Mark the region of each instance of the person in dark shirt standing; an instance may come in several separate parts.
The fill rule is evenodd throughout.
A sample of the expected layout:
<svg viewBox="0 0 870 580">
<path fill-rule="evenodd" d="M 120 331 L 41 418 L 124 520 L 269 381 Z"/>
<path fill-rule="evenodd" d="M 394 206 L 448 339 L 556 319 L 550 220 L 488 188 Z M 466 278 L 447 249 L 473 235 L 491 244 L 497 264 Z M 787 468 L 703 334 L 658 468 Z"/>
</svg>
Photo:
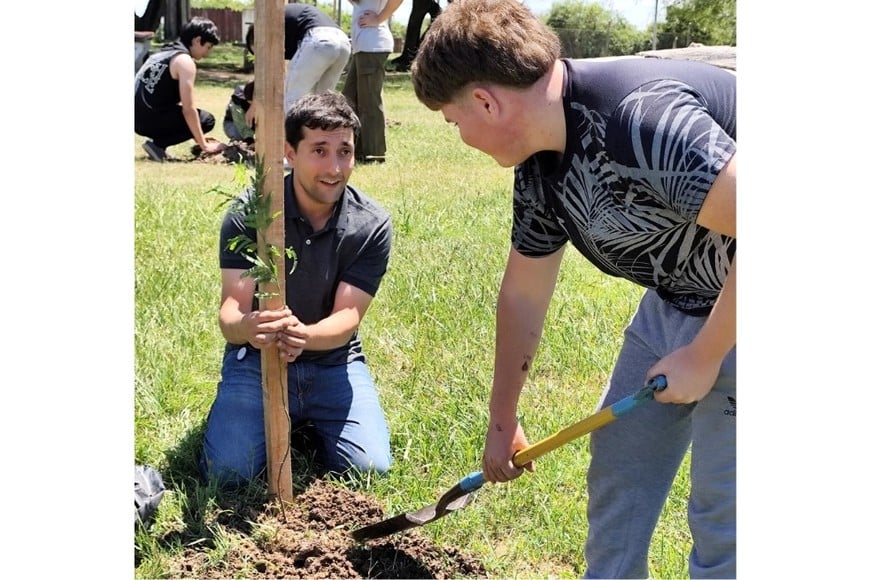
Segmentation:
<svg viewBox="0 0 870 580">
<path fill-rule="evenodd" d="M 438 0 L 413 0 L 412 6 L 407 25 L 402 53 L 389 63 L 389 67 L 398 72 L 404 72 L 408 71 L 417 51 L 419 45 L 425 33 L 421 33 L 422 25 L 426 15 L 430 15 L 430 25 L 441 12 L 441 8 Z"/>
<path fill-rule="evenodd" d="M 147 59 L 135 76 L 134 89 L 134 130 L 136 134 L 150 138 L 143 145 L 148 157 L 155 161 L 165 161 L 168 157 L 165 148 L 193 139 L 204 153 L 215 153 L 220 151 L 226 146 L 220 142 L 206 139 L 205 135 L 215 127 L 215 118 L 210 112 L 196 108 L 195 101 L 196 62 L 207 56 L 213 47 L 220 42 L 218 28 L 210 19 L 194 17 L 182 27 L 178 40 L 166 45 Z"/>
</svg>

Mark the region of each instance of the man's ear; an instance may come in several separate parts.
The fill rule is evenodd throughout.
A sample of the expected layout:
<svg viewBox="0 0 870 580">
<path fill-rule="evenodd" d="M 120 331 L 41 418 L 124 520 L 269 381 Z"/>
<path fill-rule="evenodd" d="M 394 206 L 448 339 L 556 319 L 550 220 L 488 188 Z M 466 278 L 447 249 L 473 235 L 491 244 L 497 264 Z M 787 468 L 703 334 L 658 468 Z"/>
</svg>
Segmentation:
<svg viewBox="0 0 870 580">
<path fill-rule="evenodd" d="M 284 146 L 284 156 L 288 162 L 292 168 L 296 153 L 293 147 L 289 143 L 285 141 Z"/>
</svg>

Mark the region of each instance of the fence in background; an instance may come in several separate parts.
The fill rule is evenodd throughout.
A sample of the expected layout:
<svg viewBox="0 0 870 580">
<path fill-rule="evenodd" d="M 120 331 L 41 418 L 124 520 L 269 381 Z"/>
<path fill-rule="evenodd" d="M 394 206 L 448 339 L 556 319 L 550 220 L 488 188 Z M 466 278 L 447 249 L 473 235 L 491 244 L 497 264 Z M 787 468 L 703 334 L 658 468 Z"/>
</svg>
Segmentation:
<svg viewBox="0 0 870 580">
<path fill-rule="evenodd" d="M 243 43 L 245 34 L 249 25 L 254 21 L 254 10 L 237 11 L 228 9 L 205 9 L 191 8 L 191 17 L 195 16 L 199 16 L 207 18 L 213 21 L 219 29 L 221 42 L 234 43 Z"/>
</svg>

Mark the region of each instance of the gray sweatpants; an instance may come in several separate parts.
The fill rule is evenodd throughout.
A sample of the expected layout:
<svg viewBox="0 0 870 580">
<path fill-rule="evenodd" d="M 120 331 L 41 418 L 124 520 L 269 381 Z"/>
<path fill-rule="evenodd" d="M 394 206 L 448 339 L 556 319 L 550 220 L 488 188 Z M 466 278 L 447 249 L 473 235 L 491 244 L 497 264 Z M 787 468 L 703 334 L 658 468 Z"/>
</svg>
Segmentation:
<svg viewBox="0 0 870 580">
<path fill-rule="evenodd" d="M 648 578 L 648 553 L 652 534 L 680 464 L 691 443 L 691 489 L 688 507 L 688 520 L 694 543 L 688 561 L 691 578 L 734 578 L 736 574 L 736 347 L 724 360 L 718 379 L 710 393 L 699 402 L 688 405 L 661 404 L 653 401 L 590 435 L 592 458 L 587 478 L 589 498 L 588 509 L 589 534 L 586 545 L 587 578 Z M 654 291 L 646 291 L 625 334 L 625 340 L 601 403 L 604 407 L 634 392 L 644 384 L 646 371 L 659 359 L 692 340 L 706 319 L 688 316 L 662 301 Z"/>
</svg>

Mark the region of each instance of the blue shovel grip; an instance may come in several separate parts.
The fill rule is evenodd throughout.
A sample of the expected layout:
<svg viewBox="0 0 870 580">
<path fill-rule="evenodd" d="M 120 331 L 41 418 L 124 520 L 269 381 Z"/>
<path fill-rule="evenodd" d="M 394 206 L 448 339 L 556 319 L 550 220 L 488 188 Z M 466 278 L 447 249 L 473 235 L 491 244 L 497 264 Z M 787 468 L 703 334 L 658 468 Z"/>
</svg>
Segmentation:
<svg viewBox="0 0 870 580">
<path fill-rule="evenodd" d="M 485 481 L 482 471 L 477 471 L 466 476 L 459 482 L 459 486 L 464 492 L 469 493 L 478 490 L 484 485 Z"/>
<path fill-rule="evenodd" d="M 647 384 L 636 393 L 628 396 L 613 404 L 611 407 L 612 412 L 615 417 L 620 417 L 631 411 L 639 405 L 652 399 L 655 392 L 664 390 L 667 386 L 667 381 L 665 375 L 657 375 L 648 381 Z"/>
</svg>

